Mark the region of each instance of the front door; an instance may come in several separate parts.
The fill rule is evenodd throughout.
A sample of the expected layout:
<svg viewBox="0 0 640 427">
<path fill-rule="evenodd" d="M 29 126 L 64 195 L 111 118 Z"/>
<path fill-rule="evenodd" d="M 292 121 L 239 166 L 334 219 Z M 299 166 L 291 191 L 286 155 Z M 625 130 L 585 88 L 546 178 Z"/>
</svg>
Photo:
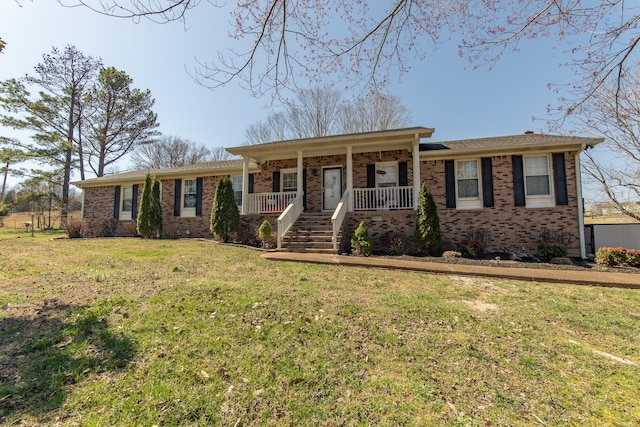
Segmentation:
<svg viewBox="0 0 640 427">
<path fill-rule="evenodd" d="M 340 167 L 323 168 L 323 210 L 327 211 L 331 211 L 335 210 L 342 196 L 342 168 Z"/>
</svg>

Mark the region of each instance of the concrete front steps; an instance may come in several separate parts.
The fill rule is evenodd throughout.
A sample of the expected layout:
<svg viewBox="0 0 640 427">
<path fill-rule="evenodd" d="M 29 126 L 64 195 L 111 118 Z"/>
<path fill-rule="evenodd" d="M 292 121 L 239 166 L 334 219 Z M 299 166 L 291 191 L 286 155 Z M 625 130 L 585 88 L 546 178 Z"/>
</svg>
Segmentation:
<svg viewBox="0 0 640 427">
<path fill-rule="evenodd" d="M 333 254 L 337 254 L 338 250 L 333 250 L 332 235 L 333 233 L 330 213 L 305 213 L 304 211 L 292 227 L 285 235 L 282 240 L 282 250 L 294 252 L 307 252 Z M 338 239 L 338 247 L 339 249 L 342 236 L 339 232 Z"/>
</svg>

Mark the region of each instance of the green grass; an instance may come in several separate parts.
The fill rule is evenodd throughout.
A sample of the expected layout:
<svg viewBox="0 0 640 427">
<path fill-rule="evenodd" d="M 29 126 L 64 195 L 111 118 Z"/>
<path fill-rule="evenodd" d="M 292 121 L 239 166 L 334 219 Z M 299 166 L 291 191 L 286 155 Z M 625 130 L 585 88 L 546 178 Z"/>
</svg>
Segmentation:
<svg viewBox="0 0 640 427">
<path fill-rule="evenodd" d="M 640 421 L 640 368 L 603 357 L 596 350 L 640 363 L 640 291 L 485 279 L 462 280 L 452 277 L 379 269 L 269 262 L 259 258 L 259 252 L 197 240 L 88 239 L 72 240 L 9 238 L 0 233 L 0 305 L 9 304 L 0 314 L 0 420 L 8 424 L 105 425 L 407 425 L 411 426 L 558 425 L 637 425 Z"/>
</svg>

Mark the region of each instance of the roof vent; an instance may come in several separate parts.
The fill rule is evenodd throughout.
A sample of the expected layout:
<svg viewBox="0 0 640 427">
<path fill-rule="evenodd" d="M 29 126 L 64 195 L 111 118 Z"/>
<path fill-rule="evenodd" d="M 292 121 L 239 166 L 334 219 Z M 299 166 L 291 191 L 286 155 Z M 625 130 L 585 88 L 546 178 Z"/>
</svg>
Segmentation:
<svg viewBox="0 0 640 427">
<path fill-rule="evenodd" d="M 527 130 L 525 131 L 524 132 L 525 135 L 530 135 L 534 134 L 534 132 L 530 130 Z"/>
</svg>

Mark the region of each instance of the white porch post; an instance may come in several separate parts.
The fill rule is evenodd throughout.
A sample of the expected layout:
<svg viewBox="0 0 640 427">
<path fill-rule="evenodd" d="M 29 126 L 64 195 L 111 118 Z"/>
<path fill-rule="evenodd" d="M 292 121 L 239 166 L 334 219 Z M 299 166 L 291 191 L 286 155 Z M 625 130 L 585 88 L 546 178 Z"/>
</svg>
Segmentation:
<svg viewBox="0 0 640 427">
<path fill-rule="evenodd" d="M 419 148 L 420 138 L 418 134 L 415 134 L 413 145 L 413 198 L 414 210 L 418 210 L 418 201 L 421 183 L 420 182 L 420 157 Z"/>
<path fill-rule="evenodd" d="M 303 191 L 303 155 L 302 151 L 298 151 L 297 164 L 297 196 L 298 196 L 302 195 Z"/>
<path fill-rule="evenodd" d="M 242 187 L 242 195 L 241 210 L 241 214 L 247 214 L 247 202 L 249 186 L 249 161 L 247 157 L 243 157 L 243 164 Z"/>
<path fill-rule="evenodd" d="M 347 168 L 346 175 L 346 190 L 348 193 L 347 207 L 347 211 L 352 212 L 353 210 L 353 167 L 352 150 L 352 146 L 347 146 L 346 167 Z"/>
</svg>

